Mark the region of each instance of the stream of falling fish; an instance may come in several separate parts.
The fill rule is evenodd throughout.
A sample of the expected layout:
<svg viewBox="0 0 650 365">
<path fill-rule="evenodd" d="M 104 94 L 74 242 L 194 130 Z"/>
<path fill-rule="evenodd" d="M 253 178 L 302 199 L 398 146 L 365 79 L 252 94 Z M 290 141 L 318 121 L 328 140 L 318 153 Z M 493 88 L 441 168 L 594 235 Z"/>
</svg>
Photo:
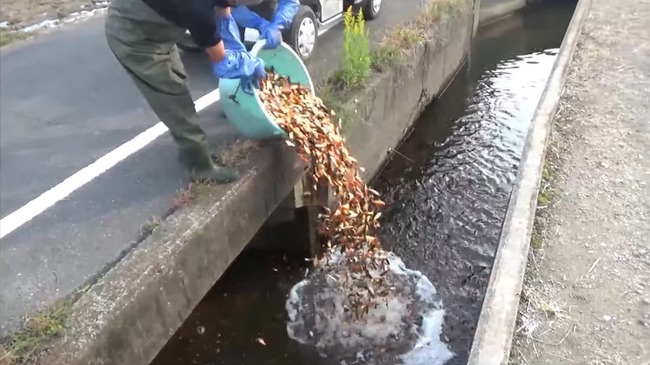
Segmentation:
<svg viewBox="0 0 650 365">
<path fill-rule="evenodd" d="M 341 364 L 395 364 L 396 358 L 408 365 L 429 365 L 442 364 L 454 356 L 440 339 L 444 313 L 442 302 L 430 281 L 419 272 L 408 270 L 397 256 L 384 250 L 375 233 L 379 227 L 380 209 L 385 205 L 378 192 L 367 186 L 362 180 L 359 173 L 362 169 L 349 152 L 342 137 L 340 120 L 335 122 L 336 114 L 308 89 L 270 70 L 260 86 L 260 99 L 277 124 L 288 133 L 287 144 L 295 149 L 302 160 L 310 164 L 314 182 L 329 184 L 338 202 L 336 209 L 319 215 L 320 232 L 327 240 L 326 253 L 314 259 L 315 270 L 292 289 L 286 307 L 289 317 L 288 331 L 290 336 L 301 343 L 314 345 L 321 353 L 334 359 Z M 312 194 L 317 190 L 314 184 Z"/>
<path fill-rule="evenodd" d="M 360 177 L 358 162 L 350 154 L 340 133 L 340 126 L 332 122 L 335 113 L 329 111 L 320 98 L 314 96 L 310 90 L 297 84 L 290 83 L 288 79 L 270 71 L 268 78 L 261 85 L 261 100 L 280 126 L 288 133 L 289 139 L 287 143 L 296 149 L 301 159 L 310 163 L 314 181 L 328 183 L 339 203 L 334 212 L 329 211 L 319 216 L 320 232 L 328 239 L 327 252 L 320 258 L 315 260 L 316 267 L 324 267 L 330 265 L 332 255 L 342 254 L 347 265 L 341 266 L 344 270 L 338 272 L 336 279 L 343 287 L 348 289 L 349 303 L 345 304 L 347 310 L 359 317 L 366 313 L 371 305 L 377 305 L 377 299 L 387 296 L 390 288 L 383 284 L 383 278 L 388 266 L 387 258 L 381 244 L 374 234 L 379 225 L 381 213 L 376 210 L 385 204 L 379 197 L 379 193 L 366 185 Z M 317 186 L 312 186 L 314 194 Z"/>
</svg>

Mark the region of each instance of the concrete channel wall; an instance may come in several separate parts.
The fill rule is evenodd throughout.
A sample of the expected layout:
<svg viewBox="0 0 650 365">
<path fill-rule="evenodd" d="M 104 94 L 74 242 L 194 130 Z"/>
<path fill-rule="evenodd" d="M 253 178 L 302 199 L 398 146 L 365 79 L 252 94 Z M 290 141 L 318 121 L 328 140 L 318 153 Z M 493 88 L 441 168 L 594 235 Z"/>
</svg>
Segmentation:
<svg viewBox="0 0 650 365">
<path fill-rule="evenodd" d="M 469 51 L 473 29 L 473 18 L 469 11 L 465 15 L 443 21 L 436 35 L 445 41 L 441 46 L 434 41 L 429 41 L 415 48 L 409 56 L 409 62 L 398 64 L 394 69 L 382 74 L 362 93 L 345 105 L 348 114 L 354 113 L 357 117 L 345 131 L 348 145 L 353 155 L 366 170 L 361 176 L 367 181 L 377 173 L 388 156 L 410 129 L 425 107 L 444 90 L 464 61 Z"/>
<path fill-rule="evenodd" d="M 484 24 L 495 20 L 501 17 L 506 16 L 526 6 L 526 4 L 531 0 L 480 0 L 480 10 L 479 23 Z"/>
<path fill-rule="evenodd" d="M 170 216 L 151 234 L 93 285 L 85 290 L 74 304 L 69 320 L 70 329 L 66 336 L 56 340 L 38 363 L 50 365 L 75 365 L 114 364 L 145 365 L 149 363 L 276 209 L 293 194 L 300 200 L 301 182 L 305 175 L 306 167 L 284 143 L 268 143 L 260 149 L 251 153 L 245 167 L 246 174 L 233 185 L 203 187 L 194 203 L 184 207 Z M 365 92 L 354 96 L 344 108 L 355 115 L 346 133 L 349 147 L 366 169 L 365 178 L 373 175 L 385 160 L 391 148 L 395 147 L 425 106 L 442 91 L 466 57 L 471 43 L 478 7 L 465 6 L 459 14 L 441 19 L 436 39 L 414 47 L 408 57 L 393 69 L 377 75 Z"/>
<path fill-rule="evenodd" d="M 208 291 L 280 206 L 303 205 L 302 192 L 306 167 L 284 143 L 268 143 L 251 153 L 242 169 L 247 172 L 233 185 L 203 187 L 196 201 L 171 215 L 151 234 L 93 285 L 85 289 L 73 306 L 69 321 L 70 330 L 64 338 L 58 339 L 40 359 L 39 364 L 92 365 L 148 365 Z M 404 137 L 425 106 L 440 94 L 467 57 L 473 36 L 479 25 L 517 10 L 525 5 L 526 0 L 468 0 L 461 14 L 440 20 L 435 39 L 413 47 L 405 61 L 373 78 L 371 85 L 352 97 L 343 106 L 347 115 L 353 115 L 345 133 L 349 148 L 365 169 L 364 178 L 369 179 L 379 170 L 391 151 Z"/>
<path fill-rule="evenodd" d="M 508 363 L 526 268 L 536 209 L 539 189 L 543 171 L 545 152 L 557 107 L 584 21 L 588 15 L 592 0 L 579 0 L 563 40 L 555 63 L 533 116 L 528 131 L 516 181 L 512 191 L 487 289 L 467 365 L 504 365 Z"/>
</svg>

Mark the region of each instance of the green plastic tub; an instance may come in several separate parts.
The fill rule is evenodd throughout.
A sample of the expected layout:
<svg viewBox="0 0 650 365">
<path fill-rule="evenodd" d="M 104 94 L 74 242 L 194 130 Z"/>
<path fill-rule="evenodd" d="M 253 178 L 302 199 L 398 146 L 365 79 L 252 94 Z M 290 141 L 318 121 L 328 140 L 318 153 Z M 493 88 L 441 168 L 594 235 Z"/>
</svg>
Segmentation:
<svg viewBox="0 0 650 365">
<path fill-rule="evenodd" d="M 230 123 L 243 135 L 248 138 L 255 139 L 285 138 L 286 134 L 274 121 L 272 116 L 266 111 L 259 97 L 259 92 L 256 88 L 252 95 L 241 91 L 239 79 L 219 79 L 219 86 L 222 109 Z M 291 81 L 299 83 L 314 92 L 314 86 L 306 66 L 292 48 L 284 43 L 275 49 L 263 49 L 266 40 L 258 40 L 251 50 L 251 54 L 262 59 L 266 68 L 273 67 L 277 73 L 289 77 Z"/>
</svg>

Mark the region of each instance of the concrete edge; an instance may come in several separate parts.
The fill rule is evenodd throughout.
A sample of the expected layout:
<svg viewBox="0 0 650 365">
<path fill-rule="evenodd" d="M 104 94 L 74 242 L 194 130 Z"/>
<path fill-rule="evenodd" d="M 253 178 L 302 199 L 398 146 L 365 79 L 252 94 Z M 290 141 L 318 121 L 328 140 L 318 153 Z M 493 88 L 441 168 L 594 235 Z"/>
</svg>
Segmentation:
<svg viewBox="0 0 650 365">
<path fill-rule="evenodd" d="M 581 33 L 583 24 L 591 5 L 591 0 L 579 0 L 561 46 L 555 63 L 529 128 L 517 178 L 511 194 L 490 278 L 469 357 L 468 365 L 495 365 L 508 363 L 526 268 L 537 203 L 538 192 L 541 180 L 546 148 L 552 125 L 572 59 Z"/>
<path fill-rule="evenodd" d="M 38 359 L 38 365 L 102 365 L 113 364 L 148 365 L 156 355 L 273 212 L 291 192 L 304 174 L 305 167 L 292 150 L 281 142 L 255 152 L 246 167 L 250 169 L 238 182 L 228 185 L 211 187 L 195 203 L 171 215 L 148 237 L 130 252 L 84 293 L 73 306 L 69 322 L 70 330 L 65 337 L 54 341 L 47 352 Z M 393 130 L 398 120 L 403 126 L 404 112 L 408 115 L 408 124 L 412 124 L 428 101 L 442 89 L 460 66 L 468 50 L 474 23 L 471 6 L 465 14 L 468 18 L 445 23 L 445 32 L 451 37 L 445 45 L 426 44 L 419 46 L 410 68 L 403 64 L 379 76 L 378 85 L 385 87 L 371 89 L 359 98 L 362 119 L 356 140 L 349 143 L 362 150 L 368 145 L 373 146 L 365 152 L 367 173 L 373 173 L 389 155 L 387 153 L 408 129 Z M 401 91 L 412 89 L 408 102 L 391 86 L 397 86 Z M 389 111 L 389 106 L 382 103 L 393 99 L 393 105 L 402 112 Z M 462 32 L 454 32 L 454 25 L 468 25 Z M 433 66 L 437 61 L 446 66 L 444 71 Z M 390 127 L 393 134 L 384 131 L 382 127 Z M 369 145 L 369 138 L 375 142 Z"/>
<path fill-rule="evenodd" d="M 526 0 L 507 0 L 507 2 L 493 5 L 487 5 L 480 13 L 477 26 L 480 27 L 504 17 L 512 15 L 515 12 L 519 10 L 524 8 L 527 4 Z"/>
<path fill-rule="evenodd" d="M 148 364 L 251 239 L 304 173 L 305 167 L 292 150 L 280 143 L 260 149 L 252 154 L 248 171 L 235 184 L 206 187 L 197 202 L 172 215 L 134 250 L 128 254 L 83 294 L 73 306 L 69 322 L 70 330 L 64 338 L 57 339 L 39 360 L 38 365 Z"/>
<path fill-rule="evenodd" d="M 425 107 L 441 94 L 451 81 L 465 61 L 470 48 L 473 32 L 475 8 L 464 0 L 464 8 L 455 10 L 454 15 L 446 18 L 440 22 L 433 38 L 411 48 L 408 62 L 397 63 L 392 69 L 379 75 L 369 86 L 359 93 L 358 98 L 343 104 L 341 108 L 354 117 L 344 134 L 351 151 L 365 170 L 361 175 L 365 181 L 372 181 L 391 157 L 395 148 L 410 134 L 414 122 L 418 119 Z"/>
</svg>

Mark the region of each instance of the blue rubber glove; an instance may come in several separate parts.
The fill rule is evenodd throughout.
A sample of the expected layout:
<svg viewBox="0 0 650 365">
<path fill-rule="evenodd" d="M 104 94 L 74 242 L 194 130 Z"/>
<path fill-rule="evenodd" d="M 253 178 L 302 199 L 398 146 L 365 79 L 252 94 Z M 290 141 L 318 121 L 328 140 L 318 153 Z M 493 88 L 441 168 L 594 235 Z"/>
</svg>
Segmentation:
<svg viewBox="0 0 650 365">
<path fill-rule="evenodd" d="M 278 6 L 276 11 L 271 22 L 272 25 L 276 27 L 280 30 L 284 30 L 290 26 L 297 12 L 300 5 L 300 0 L 278 0 Z"/>
<path fill-rule="evenodd" d="M 282 41 L 282 37 L 281 30 L 285 29 L 291 24 L 300 4 L 298 0 L 279 0 L 277 9 L 271 22 L 267 21 L 256 13 L 250 10 L 248 7 L 242 6 L 231 8 L 231 13 L 237 24 L 243 27 L 255 29 L 260 33 L 260 38 L 266 40 L 265 49 L 273 49 L 278 47 Z"/>
<path fill-rule="evenodd" d="M 246 6 L 231 7 L 231 15 L 234 19 L 237 25 L 247 28 L 256 29 L 262 33 L 262 29 L 270 24 L 268 21 L 261 17 L 256 13 L 252 11 Z"/>
<path fill-rule="evenodd" d="M 264 48 L 269 49 L 277 48 L 282 41 L 282 36 L 278 27 L 274 26 L 268 21 L 264 19 L 254 12 L 244 6 L 239 6 L 231 9 L 231 13 L 237 24 L 237 25 L 258 30 L 261 39 L 266 39 L 266 44 Z"/>
<path fill-rule="evenodd" d="M 234 18 L 230 16 L 228 17 L 219 17 L 216 23 L 217 27 L 217 31 L 220 35 L 226 49 L 226 55 L 223 60 L 212 65 L 214 74 L 217 78 L 240 79 L 243 91 L 247 93 L 253 93 L 252 87 L 259 87 L 260 80 L 265 77 L 264 65 L 262 60 L 249 54 L 240 39 L 240 33 Z"/>
<path fill-rule="evenodd" d="M 296 13 L 300 5 L 299 0 L 279 0 L 277 9 L 273 17 L 272 22 L 262 29 L 260 31 L 261 38 L 266 40 L 265 48 L 273 49 L 278 47 L 282 42 L 282 37 L 281 30 L 282 30 L 290 26 Z"/>
<path fill-rule="evenodd" d="M 260 38 L 267 40 L 264 48 L 269 49 L 274 49 L 278 47 L 282 42 L 282 36 L 281 32 L 279 28 L 271 24 L 262 29 L 260 33 Z"/>
<path fill-rule="evenodd" d="M 270 24 L 281 30 L 285 29 L 290 26 L 298 10 L 300 4 L 299 0 L 279 0 L 277 8 L 271 22 L 266 20 L 245 6 L 237 6 L 231 8 L 231 15 L 239 26 L 255 29 L 259 31 L 261 35 L 264 29 Z"/>
<path fill-rule="evenodd" d="M 213 63 L 213 73 L 217 78 L 240 79 L 242 90 L 247 93 L 253 93 L 252 87 L 258 88 L 261 80 L 266 76 L 264 68 L 264 64 L 262 60 L 249 54 L 247 51 L 238 51 L 226 50 L 226 55 L 222 61 Z"/>
<path fill-rule="evenodd" d="M 232 15 L 227 17 L 217 17 L 216 26 L 217 32 L 221 37 L 225 47 L 227 50 L 238 51 L 245 51 L 246 49 L 243 43 L 242 43 L 238 27 L 236 21 Z"/>
</svg>

